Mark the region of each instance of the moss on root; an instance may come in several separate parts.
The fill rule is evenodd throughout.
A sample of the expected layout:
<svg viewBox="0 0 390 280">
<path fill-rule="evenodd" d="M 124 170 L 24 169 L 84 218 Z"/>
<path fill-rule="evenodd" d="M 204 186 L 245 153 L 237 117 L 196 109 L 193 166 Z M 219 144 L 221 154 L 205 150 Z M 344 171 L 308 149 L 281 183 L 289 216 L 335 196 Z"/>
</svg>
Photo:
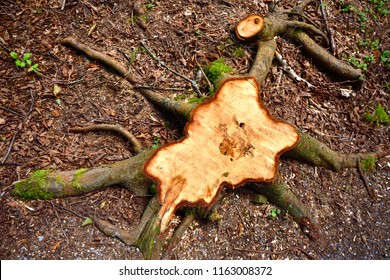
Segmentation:
<svg viewBox="0 0 390 280">
<path fill-rule="evenodd" d="M 47 200 L 53 198 L 53 193 L 48 190 L 49 186 L 47 186 L 47 178 L 51 170 L 37 170 L 27 179 L 20 181 L 16 182 L 13 187 L 11 194 L 20 198 L 28 200 L 40 199 Z"/>
<path fill-rule="evenodd" d="M 80 180 L 82 177 L 88 170 L 87 168 L 81 168 L 76 171 L 75 171 L 72 182 L 72 186 L 76 189 L 81 190 L 82 188 L 80 184 Z"/>
</svg>

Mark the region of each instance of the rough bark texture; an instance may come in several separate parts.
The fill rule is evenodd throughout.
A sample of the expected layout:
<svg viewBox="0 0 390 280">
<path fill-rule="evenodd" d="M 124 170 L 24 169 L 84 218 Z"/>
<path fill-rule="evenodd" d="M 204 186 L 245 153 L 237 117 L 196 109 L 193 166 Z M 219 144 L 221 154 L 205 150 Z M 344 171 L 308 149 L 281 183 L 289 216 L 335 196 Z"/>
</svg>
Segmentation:
<svg viewBox="0 0 390 280">
<path fill-rule="evenodd" d="M 111 185 L 120 185 L 129 189 L 138 195 L 146 195 L 151 182 L 143 175 L 142 168 L 143 164 L 154 150 L 145 150 L 139 154 L 126 160 L 120 161 L 110 165 L 67 171 L 37 170 L 28 178 L 14 183 L 12 190 L 12 195 L 27 199 L 48 199 L 79 195 L 98 190 Z"/>
</svg>

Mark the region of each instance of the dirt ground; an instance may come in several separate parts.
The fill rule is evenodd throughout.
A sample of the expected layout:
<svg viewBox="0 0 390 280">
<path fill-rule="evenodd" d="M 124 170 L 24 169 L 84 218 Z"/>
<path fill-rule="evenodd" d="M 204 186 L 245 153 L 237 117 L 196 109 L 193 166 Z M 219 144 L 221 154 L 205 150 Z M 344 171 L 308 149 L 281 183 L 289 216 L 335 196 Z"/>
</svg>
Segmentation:
<svg viewBox="0 0 390 280">
<path fill-rule="evenodd" d="M 83 196 L 56 200 L 23 202 L 10 196 L 11 183 L 25 177 L 35 170 L 44 168 L 66 170 L 111 163 L 130 157 L 134 154 L 129 144 L 119 136 L 108 132 L 70 133 L 69 127 L 98 123 L 120 124 L 134 134 L 145 147 L 166 143 L 179 138 L 183 124 L 161 113 L 147 102 L 130 84 L 103 66 L 58 43 L 58 39 L 72 36 L 128 65 L 141 85 L 172 89 L 160 91 L 168 97 L 194 97 L 187 82 L 159 66 L 140 46 L 141 39 L 163 61 L 183 75 L 194 78 L 199 63 L 203 68 L 221 56 L 238 74 L 247 72 L 253 59 L 254 45 L 237 43 L 231 31 L 237 22 L 249 14 L 267 12 L 263 1 L 228 0 L 145 1 L 144 25 L 137 24 L 130 1 L 97 0 L 19 1 L 2 0 L 0 4 L 0 166 L 0 259 L 143 259 L 138 249 L 106 236 L 93 226 L 81 226 L 84 216 L 97 216 L 130 230 L 138 223 L 148 197 L 138 197 L 126 190 L 113 186 L 103 191 Z M 390 238 L 389 221 L 390 161 L 389 157 L 377 161 L 375 172 L 364 175 L 378 197 L 370 199 L 357 170 L 347 169 L 337 173 L 291 160 L 282 160 L 280 169 L 288 185 L 303 201 L 317 220 L 329 245 L 323 250 L 308 239 L 293 220 L 283 212 L 272 219 L 271 213 L 276 207 L 270 204 L 260 205 L 251 202 L 249 192 L 243 189 L 225 190 L 220 212 L 222 219 L 217 222 L 198 221 L 190 226 L 177 246 L 165 255 L 164 259 L 390 259 Z M 342 1 L 328 1 L 326 6 L 328 26 L 333 32 L 337 56 L 345 61 L 352 56 L 361 60 L 372 53 L 377 62 L 367 63 L 364 85 L 349 97 L 342 97 L 340 89 L 349 88 L 330 73 L 325 73 L 294 45 L 282 38 L 278 38 L 278 50 L 299 75 L 316 86 L 313 90 L 286 77 L 275 61 L 262 90 L 262 99 L 274 116 L 287 120 L 336 150 L 345 153 L 389 150 L 389 128 L 365 123 L 360 115 L 372 111 L 379 103 L 389 111 L 389 69 L 379 58 L 380 53 L 389 48 L 389 16 L 378 16 L 365 10 L 374 7 L 370 1 L 343 1 L 355 7 L 355 11 L 343 11 Z M 40 76 L 16 66 L 9 54 L 10 50 L 20 54 L 31 53 L 31 61 L 39 64 Z M 319 10 L 311 8 L 308 15 L 323 28 L 324 22 Z M 378 50 L 360 43 L 379 39 Z M 298 1 L 283 1 L 278 4 L 288 9 Z M 361 20 L 363 11 L 368 20 Z"/>
</svg>

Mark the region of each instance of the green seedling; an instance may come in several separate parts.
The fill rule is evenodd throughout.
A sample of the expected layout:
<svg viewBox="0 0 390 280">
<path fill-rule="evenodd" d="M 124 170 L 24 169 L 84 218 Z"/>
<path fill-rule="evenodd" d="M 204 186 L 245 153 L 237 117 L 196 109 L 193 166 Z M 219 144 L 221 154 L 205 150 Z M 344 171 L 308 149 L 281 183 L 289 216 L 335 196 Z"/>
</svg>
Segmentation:
<svg viewBox="0 0 390 280">
<path fill-rule="evenodd" d="M 367 71 L 367 63 L 364 62 L 359 60 L 355 57 L 351 56 L 352 57 L 348 58 L 348 62 L 355 67 L 361 69 L 365 71 L 366 69 Z"/>
<path fill-rule="evenodd" d="M 153 3 L 148 3 L 145 5 L 148 10 L 150 10 L 154 8 L 155 6 L 155 4 Z"/>
<path fill-rule="evenodd" d="M 362 116 L 363 120 L 368 123 L 373 124 L 377 126 L 381 125 L 385 126 L 389 126 L 390 124 L 390 119 L 388 115 L 384 109 L 381 105 L 379 103 L 372 114 L 368 113 L 364 113 Z"/>
<path fill-rule="evenodd" d="M 154 149 L 158 148 L 160 144 L 161 137 L 159 136 L 155 136 L 152 147 Z"/>
<path fill-rule="evenodd" d="M 368 56 L 364 57 L 364 60 L 368 63 L 370 63 L 375 62 L 375 58 L 372 54 L 370 55 L 366 55 Z"/>
<path fill-rule="evenodd" d="M 380 15 L 386 15 L 390 12 L 384 7 L 388 6 L 385 1 L 381 0 L 368 0 L 369 3 L 373 4 L 375 11 Z"/>
<path fill-rule="evenodd" d="M 379 46 L 380 41 L 378 40 L 380 39 L 377 39 L 373 41 L 372 41 L 369 39 L 367 40 L 360 43 L 359 42 L 359 46 L 369 47 L 372 50 L 377 50 Z"/>
<path fill-rule="evenodd" d="M 383 52 L 380 57 L 380 60 L 388 67 L 390 67 L 390 50 L 387 50 L 383 51 Z"/>
<path fill-rule="evenodd" d="M 276 218 L 277 216 L 281 214 L 281 210 L 279 209 L 272 208 L 270 214 L 270 215 L 272 218 Z"/>
<path fill-rule="evenodd" d="M 355 12 L 356 10 L 356 8 L 350 4 L 345 2 L 342 0 L 340 2 L 341 12 Z"/>
<path fill-rule="evenodd" d="M 16 52 L 11 52 L 10 55 L 15 61 L 15 65 L 21 68 L 29 67 L 27 71 L 30 72 L 35 72 L 36 74 L 40 74 L 39 69 L 38 71 L 39 64 L 37 63 L 33 64 L 32 60 L 29 58 L 31 58 L 31 54 L 29 53 L 25 53 L 20 59 L 19 56 Z"/>
</svg>

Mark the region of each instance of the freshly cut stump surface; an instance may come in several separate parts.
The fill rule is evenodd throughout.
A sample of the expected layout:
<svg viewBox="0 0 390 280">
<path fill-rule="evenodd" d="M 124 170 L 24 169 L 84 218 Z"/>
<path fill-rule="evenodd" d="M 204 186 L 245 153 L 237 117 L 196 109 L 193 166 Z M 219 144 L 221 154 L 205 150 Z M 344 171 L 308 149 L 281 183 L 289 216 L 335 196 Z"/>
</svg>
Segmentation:
<svg viewBox="0 0 390 280">
<path fill-rule="evenodd" d="M 225 81 L 221 86 L 213 99 L 197 107 L 193 112 L 190 120 L 185 129 L 185 137 L 176 142 L 160 148 L 148 159 L 144 166 L 144 173 L 158 184 L 159 199 L 162 206 L 159 213 L 161 225 L 160 231 L 165 231 L 176 209 L 181 205 L 202 206 L 210 206 L 215 201 L 223 185 L 238 187 L 249 181 L 272 181 L 276 175 L 279 157 L 282 152 L 293 147 L 300 140 L 296 129 L 290 124 L 275 120 L 261 103 L 259 96 L 259 87 L 254 78 L 232 78 Z"/>
</svg>

